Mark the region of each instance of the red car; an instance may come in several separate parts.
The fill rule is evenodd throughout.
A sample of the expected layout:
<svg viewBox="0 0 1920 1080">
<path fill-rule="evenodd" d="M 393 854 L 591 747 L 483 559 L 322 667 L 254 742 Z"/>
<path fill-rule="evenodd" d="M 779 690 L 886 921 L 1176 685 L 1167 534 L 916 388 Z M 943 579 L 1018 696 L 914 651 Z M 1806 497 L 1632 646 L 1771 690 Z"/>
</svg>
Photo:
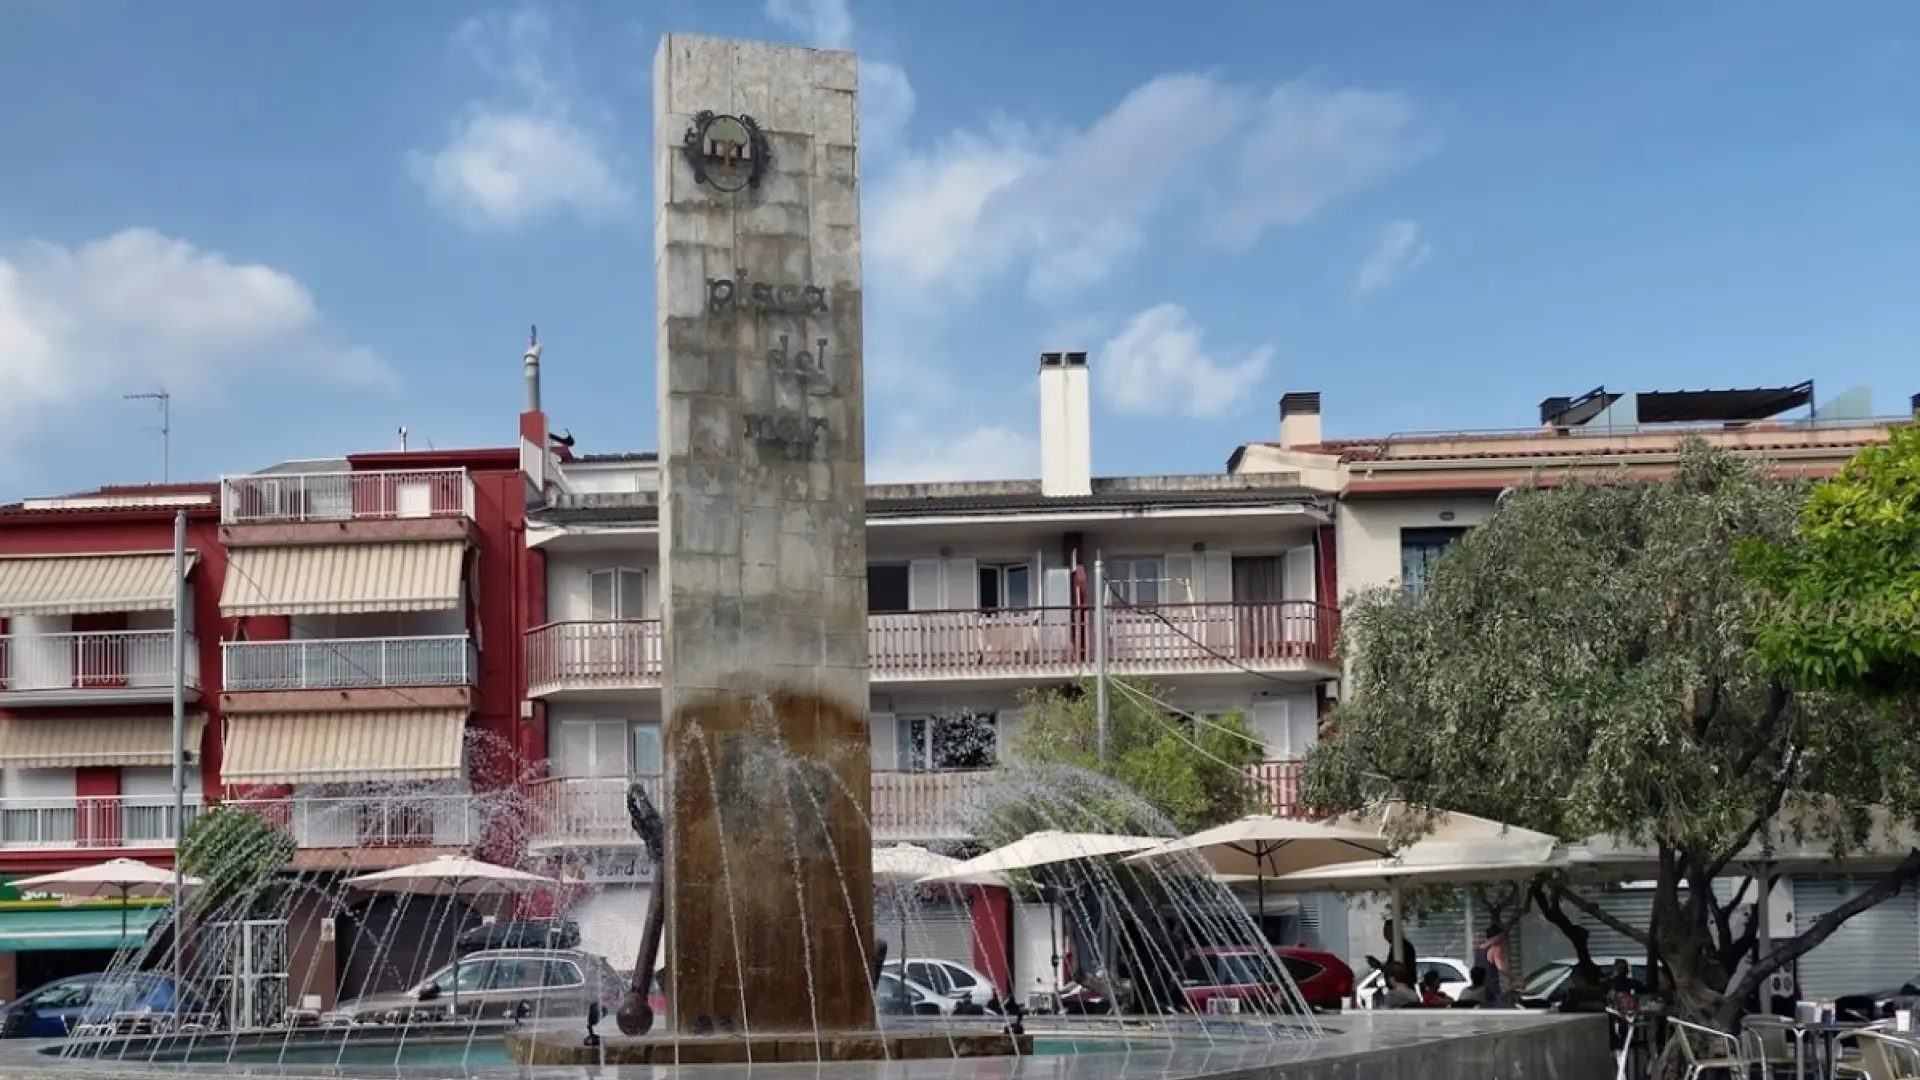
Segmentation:
<svg viewBox="0 0 1920 1080">
<path fill-rule="evenodd" d="M 1279 988 L 1273 964 L 1283 965 L 1310 1008 L 1338 1010 L 1354 991 L 1355 976 L 1348 964 L 1329 952 L 1298 946 L 1273 946 L 1264 958 L 1258 946 L 1197 948 L 1191 952 L 1182 969 L 1182 985 L 1189 1007 L 1200 1014 L 1208 1011 L 1210 1001 L 1217 998 L 1239 999 L 1241 1011 L 1282 1011 L 1289 1005 Z"/>
</svg>

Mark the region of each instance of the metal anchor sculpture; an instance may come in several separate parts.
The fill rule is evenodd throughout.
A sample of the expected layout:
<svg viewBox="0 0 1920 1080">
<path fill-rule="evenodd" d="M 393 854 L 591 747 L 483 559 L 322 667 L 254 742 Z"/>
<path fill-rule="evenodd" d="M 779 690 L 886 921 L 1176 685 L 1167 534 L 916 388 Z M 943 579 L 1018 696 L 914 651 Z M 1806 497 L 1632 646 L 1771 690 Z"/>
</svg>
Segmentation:
<svg viewBox="0 0 1920 1080">
<path fill-rule="evenodd" d="M 659 884 L 664 851 L 665 820 L 639 782 L 629 784 L 626 800 L 631 825 L 642 841 L 656 881 L 630 986 L 616 1017 L 617 1026 L 623 1034 L 633 1038 L 651 1032 L 655 1019 L 649 1000 L 649 990 L 659 954 L 666 923 L 666 894 Z"/>
</svg>

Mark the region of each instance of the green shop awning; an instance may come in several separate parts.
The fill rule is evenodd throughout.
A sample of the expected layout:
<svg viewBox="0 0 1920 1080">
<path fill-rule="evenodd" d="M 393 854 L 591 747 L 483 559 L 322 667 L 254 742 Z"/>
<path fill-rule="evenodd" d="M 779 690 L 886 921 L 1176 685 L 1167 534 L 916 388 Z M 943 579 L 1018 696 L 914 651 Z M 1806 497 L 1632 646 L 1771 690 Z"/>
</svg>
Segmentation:
<svg viewBox="0 0 1920 1080">
<path fill-rule="evenodd" d="M 123 934 L 121 908 L 14 910 L 0 912 L 0 952 L 18 952 L 85 949 L 96 950 L 135 948 L 143 945 L 151 928 L 167 916 L 166 907 L 129 907 L 125 911 L 125 929 Z"/>
</svg>

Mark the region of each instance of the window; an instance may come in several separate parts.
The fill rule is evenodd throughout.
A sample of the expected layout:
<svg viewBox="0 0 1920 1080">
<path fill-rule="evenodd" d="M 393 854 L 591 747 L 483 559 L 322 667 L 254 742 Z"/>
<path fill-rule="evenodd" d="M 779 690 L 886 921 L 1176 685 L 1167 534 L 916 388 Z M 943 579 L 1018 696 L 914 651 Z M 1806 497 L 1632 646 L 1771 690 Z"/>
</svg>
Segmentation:
<svg viewBox="0 0 1920 1080">
<path fill-rule="evenodd" d="M 493 968 L 492 961 L 476 961 L 463 963 L 445 968 L 434 977 L 430 985 L 437 987 L 442 995 L 449 995 L 455 990 L 456 978 L 459 992 L 473 992 L 482 989 Z"/>
<path fill-rule="evenodd" d="M 1464 527 L 1401 529 L 1402 567 L 1402 584 L 1407 595 L 1416 599 L 1422 594 L 1430 577 L 1432 566 L 1447 549 L 1469 530 Z"/>
<path fill-rule="evenodd" d="M 596 621 L 638 620 L 647 618 L 646 609 L 647 575 L 646 570 L 620 567 L 594 571 L 590 574 L 591 618 Z"/>
<path fill-rule="evenodd" d="M 601 720 L 597 721 L 563 721 L 558 726 L 559 737 L 556 758 L 563 776 L 575 778 L 625 778 L 628 774 L 629 735 L 627 722 L 622 720 Z"/>
<path fill-rule="evenodd" d="M 1108 599 L 1116 599 L 1122 603 L 1137 606 L 1154 606 L 1161 602 L 1161 585 L 1164 574 L 1161 558 L 1124 558 L 1108 561 L 1104 567 L 1110 591 Z"/>
<path fill-rule="evenodd" d="M 487 987 L 496 990 L 526 990 L 543 986 L 547 966 L 544 961 L 528 959 L 501 959 L 492 961 L 492 978 Z"/>
<path fill-rule="evenodd" d="M 585 979 L 579 968 L 570 961 L 550 960 L 545 962 L 543 985 L 547 987 L 571 987 L 584 985 Z"/>
<path fill-rule="evenodd" d="M 905 613 L 911 610 L 910 567 L 904 564 L 874 565 L 868 567 L 868 592 L 869 614 Z"/>
<path fill-rule="evenodd" d="M 1304 984 L 1321 975 L 1325 969 L 1318 964 L 1296 957 L 1284 956 L 1280 958 L 1285 969 L 1296 985 Z"/>
<path fill-rule="evenodd" d="M 631 774 L 642 777 L 663 774 L 663 755 L 662 730 L 659 724 L 646 723 L 634 725 L 631 730 L 632 743 Z"/>
<path fill-rule="evenodd" d="M 902 717 L 898 719 L 897 740 L 900 768 L 904 771 L 931 771 L 985 769 L 994 767 L 997 760 L 997 717 L 994 713 L 961 712 L 940 716 Z"/>
<path fill-rule="evenodd" d="M 907 977 L 910 981 L 943 993 L 951 993 L 951 985 L 943 970 L 936 965 L 926 962 L 917 962 L 907 965 L 906 969 Z"/>
<path fill-rule="evenodd" d="M 979 592 L 979 606 L 982 610 L 1023 609 L 1033 607 L 1032 570 L 1030 564 L 1023 562 L 1006 564 L 986 564 L 978 568 Z"/>
</svg>

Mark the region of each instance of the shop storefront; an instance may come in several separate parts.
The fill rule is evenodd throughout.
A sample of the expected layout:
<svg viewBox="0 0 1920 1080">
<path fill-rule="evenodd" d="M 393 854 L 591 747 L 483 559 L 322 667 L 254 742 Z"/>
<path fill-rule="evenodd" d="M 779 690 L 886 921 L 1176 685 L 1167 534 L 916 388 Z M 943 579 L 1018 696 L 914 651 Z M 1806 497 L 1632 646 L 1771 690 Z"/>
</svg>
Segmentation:
<svg viewBox="0 0 1920 1080">
<path fill-rule="evenodd" d="M 117 951 L 142 949 L 155 925 L 166 920 L 167 906 L 165 900 L 107 900 L 76 903 L 42 895 L 22 894 L 6 881 L 0 881 L 0 1000 L 8 1000 L 56 978 L 104 970 L 112 964 Z"/>
</svg>

